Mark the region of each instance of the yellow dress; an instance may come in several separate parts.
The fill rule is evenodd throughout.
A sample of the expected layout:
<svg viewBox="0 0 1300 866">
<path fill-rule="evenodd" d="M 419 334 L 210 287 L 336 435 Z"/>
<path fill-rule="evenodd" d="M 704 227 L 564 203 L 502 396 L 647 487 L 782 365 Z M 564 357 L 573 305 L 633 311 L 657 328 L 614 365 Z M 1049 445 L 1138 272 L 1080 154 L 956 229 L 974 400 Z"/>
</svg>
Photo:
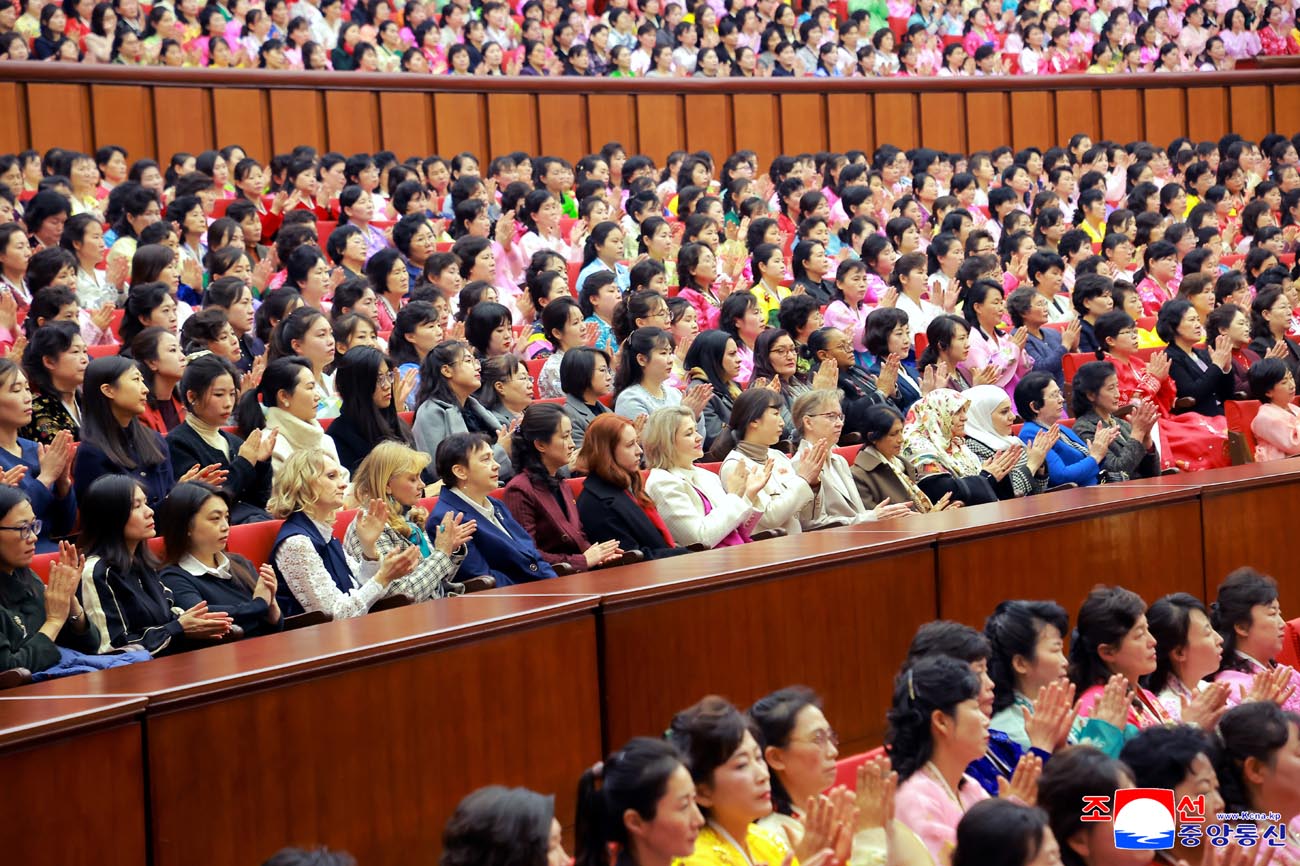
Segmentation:
<svg viewBox="0 0 1300 866">
<path fill-rule="evenodd" d="M 745 842 L 749 855 L 738 848 L 734 840 L 718 826 L 710 822 L 701 831 L 697 837 L 694 852 L 691 856 L 675 860 L 672 866 L 757 866 L 762 863 L 771 866 L 781 866 L 789 850 L 788 844 L 778 834 L 754 824 L 749 825 Z M 797 859 L 793 859 L 790 866 L 799 866 Z"/>
</svg>

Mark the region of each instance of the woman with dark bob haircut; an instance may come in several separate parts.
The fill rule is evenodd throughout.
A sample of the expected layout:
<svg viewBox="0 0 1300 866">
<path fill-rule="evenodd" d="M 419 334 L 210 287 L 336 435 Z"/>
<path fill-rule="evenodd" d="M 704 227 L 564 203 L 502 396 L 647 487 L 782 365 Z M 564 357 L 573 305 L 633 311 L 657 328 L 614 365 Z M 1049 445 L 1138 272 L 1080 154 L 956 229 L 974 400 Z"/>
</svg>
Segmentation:
<svg viewBox="0 0 1300 866">
<path fill-rule="evenodd" d="M 976 803 L 962 818 L 956 831 L 956 847 L 952 853 L 951 866 L 1028 866 L 1040 862 L 1053 863 L 1059 856 L 1059 847 L 1049 825 L 1046 813 L 1039 809 L 1001 798 Z"/>
<path fill-rule="evenodd" d="M 1160 416 L 1154 403 L 1147 401 L 1136 404 L 1128 420 L 1118 416 L 1120 405 L 1120 392 L 1115 365 L 1105 361 L 1095 361 L 1083 364 L 1078 370 L 1073 381 L 1071 414 L 1076 418 L 1073 433 L 1086 444 L 1091 444 L 1099 431 L 1108 429 L 1118 431 L 1110 445 L 1103 461 L 1103 471 L 1108 482 L 1126 481 L 1134 478 L 1149 478 L 1160 474 L 1160 459 L 1151 435 Z"/>
<path fill-rule="evenodd" d="M 597 417 L 613 410 L 600 400 L 612 393 L 613 373 L 613 361 L 608 351 L 591 347 L 581 347 L 565 353 L 561 362 L 560 383 L 564 396 L 563 407 L 572 424 L 572 436 L 575 448 L 581 448 L 586 430 Z"/>
<path fill-rule="evenodd" d="M 1281 611 L 1277 581 L 1247 566 L 1231 572 L 1217 588 L 1215 603 L 1211 607 L 1211 623 L 1223 640 L 1221 666 L 1214 679 L 1232 684 L 1228 701 L 1230 706 L 1240 702 L 1242 689 L 1249 693 L 1262 683 L 1265 688 L 1273 677 L 1287 684 L 1281 704 L 1288 712 L 1300 712 L 1300 674 L 1274 661 L 1282 649 L 1285 619 Z"/>
<path fill-rule="evenodd" d="M 439 866 L 567 866 L 569 858 L 563 847 L 561 827 L 554 814 L 554 799 L 523 788 L 508 789 L 501 786 L 488 786 L 473 792 L 461 801 L 444 829 Z"/>
</svg>

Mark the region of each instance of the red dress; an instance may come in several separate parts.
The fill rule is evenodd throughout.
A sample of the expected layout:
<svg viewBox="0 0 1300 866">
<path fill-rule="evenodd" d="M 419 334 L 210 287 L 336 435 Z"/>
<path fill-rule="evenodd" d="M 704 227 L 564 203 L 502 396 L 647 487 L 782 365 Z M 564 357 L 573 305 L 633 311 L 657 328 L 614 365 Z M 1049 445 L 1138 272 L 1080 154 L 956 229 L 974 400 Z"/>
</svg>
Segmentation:
<svg viewBox="0 0 1300 866">
<path fill-rule="evenodd" d="M 1144 399 L 1151 401 L 1159 411 L 1158 431 L 1162 469 L 1174 468 L 1187 472 L 1230 465 L 1227 451 L 1227 424 L 1225 416 L 1209 417 L 1194 413 L 1173 414 L 1173 405 L 1177 395 L 1176 386 L 1170 376 L 1160 380 L 1146 372 L 1144 362 L 1135 358 L 1126 363 L 1108 354 L 1106 359 L 1116 367 L 1121 405 Z"/>
</svg>

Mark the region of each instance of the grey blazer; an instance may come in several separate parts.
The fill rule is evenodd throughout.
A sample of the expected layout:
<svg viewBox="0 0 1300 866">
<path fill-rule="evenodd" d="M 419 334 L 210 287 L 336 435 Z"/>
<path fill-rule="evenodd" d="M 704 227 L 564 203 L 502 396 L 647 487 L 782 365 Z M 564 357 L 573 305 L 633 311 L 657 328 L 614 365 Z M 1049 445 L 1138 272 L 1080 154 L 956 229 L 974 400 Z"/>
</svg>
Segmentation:
<svg viewBox="0 0 1300 866">
<path fill-rule="evenodd" d="M 580 448 L 584 440 L 586 429 L 598 415 L 612 412 L 610 408 L 599 403 L 595 404 L 594 410 L 582 401 L 570 394 L 566 394 L 563 409 L 565 413 L 570 419 L 572 427 L 572 437 L 575 447 Z"/>
</svg>

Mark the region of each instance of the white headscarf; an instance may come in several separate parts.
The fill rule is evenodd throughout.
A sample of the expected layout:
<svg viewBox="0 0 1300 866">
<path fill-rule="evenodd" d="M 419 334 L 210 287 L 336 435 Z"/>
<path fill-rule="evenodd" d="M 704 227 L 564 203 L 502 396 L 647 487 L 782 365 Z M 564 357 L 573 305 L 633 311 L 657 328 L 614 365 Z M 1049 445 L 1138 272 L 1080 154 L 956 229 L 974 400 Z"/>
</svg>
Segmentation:
<svg viewBox="0 0 1300 866">
<path fill-rule="evenodd" d="M 993 385 L 979 385 L 969 389 L 963 394 L 970 400 L 965 431 L 965 435 L 983 444 L 996 453 L 1008 447 L 1023 444 L 1017 437 L 997 433 L 992 422 L 992 415 L 1002 403 L 1010 401 L 1005 390 Z"/>
</svg>

